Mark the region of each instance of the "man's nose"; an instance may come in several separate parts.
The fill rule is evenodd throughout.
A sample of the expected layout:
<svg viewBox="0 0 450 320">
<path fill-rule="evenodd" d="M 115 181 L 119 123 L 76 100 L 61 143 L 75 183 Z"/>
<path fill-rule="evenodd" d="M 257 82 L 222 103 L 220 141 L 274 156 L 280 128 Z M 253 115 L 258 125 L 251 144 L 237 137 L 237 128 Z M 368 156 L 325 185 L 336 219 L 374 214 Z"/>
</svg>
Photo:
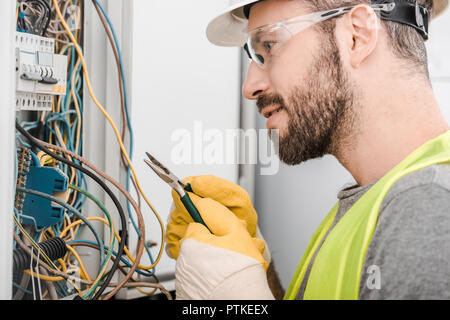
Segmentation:
<svg viewBox="0 0 450 320">
<path fill-rule="evenodd" d="M 267 91 L 269 87 L 269 82 L 266 71 L 257 66 L 253 60 L 250 65 L 246 79 L 243 86 L 242 91 L 244 97 L 250 100 L 257 100 L 259 95 Z"/>
</svg>

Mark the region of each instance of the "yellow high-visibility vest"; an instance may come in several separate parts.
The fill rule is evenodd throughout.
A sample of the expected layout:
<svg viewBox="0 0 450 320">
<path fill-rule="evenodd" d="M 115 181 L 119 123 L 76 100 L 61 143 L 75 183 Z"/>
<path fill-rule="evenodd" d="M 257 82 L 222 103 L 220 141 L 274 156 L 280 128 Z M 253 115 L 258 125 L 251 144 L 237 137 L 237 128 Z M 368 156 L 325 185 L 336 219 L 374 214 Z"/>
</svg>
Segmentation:
<svg viewBox="0 0 450 320">
<path fill-rule="evenodd" d="M 365 256 L 376 227 L 379 211 L 383 200 L 394 183 L 406 175 L 429 166 L 436 164 L 450 163 L 450 130 L 445 133 L 429 141 L 412 153 L 376 183 L 346 212 L 344 216 L 335 226 L 324 241 L 315 258 L 305 290 L 304 299 L 326 300 L 337 299 L 353 300 L 359 298 L 359 287 Z M 331 226 L 338 210 L 338 204 L 336 204 L 314 233 L 289 286 L 284 298 L 286 301 L 295 299 L 309 264 L 319 245 Z"/>
</svg>

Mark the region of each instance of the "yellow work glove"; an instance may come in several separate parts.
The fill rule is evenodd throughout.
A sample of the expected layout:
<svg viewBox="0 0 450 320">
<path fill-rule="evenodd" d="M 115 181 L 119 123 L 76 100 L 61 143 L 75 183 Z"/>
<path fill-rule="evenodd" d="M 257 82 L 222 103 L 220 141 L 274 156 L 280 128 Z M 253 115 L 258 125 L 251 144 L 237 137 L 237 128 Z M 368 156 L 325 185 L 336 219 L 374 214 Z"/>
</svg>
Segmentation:
<svg viewBox="0 0 450 320">
<path fill-rule="evenodd" d="M 217 247 L 237 252 L 253 258 L 260 262 L 266 272 L 268 266 L 262 255 L 264 251 L 265 245 L 263 240 L 251 237 L 247 230 L 247 223 L 243 220 L 239 219 L 227 208 L 218 202 L 209 198 L 202 198 L 197 202 L 196 206 L 210 230 L 201 224 L 197 223 L 193 223 L 189 224 L 184 237 L 181 242 L 187 239 L 191 239 Z"/>
<path fill-rule="evenodd" d="M 257 221 L 257 215 L 250 198 L 247 192 L 241 187 L 227 180 L 210 175 L 188 177 L 182 181 L 190 184 L 194 193 L 189 192 L 190 198 L 196 207 L 201 198 L 210 198 L 220 203 L 231 210 L 236 217 L 246 222 L 246 228 L 252 238 L 258 235 Z M 187 227 L 193 220 L 182 203 L 178 194 L 172 190 L 172 195 L 174 203 L 174 208 L 171 212 L 167 226 L 167 243 L 166 250 L 169 256 L 175 259 L 178 257 L 180 248 L 180 240 L 184 238 Z"/>
<path fill-rule="evenodd" d="M 209 198 L 198 199 L 194 202 L 208 228 L 198 223 L 189 223 L 184 236 L 180 241 L 181 244 L 176 266 L 175 278 L 176 298 L 182 300 L 193 299 L 197 300 L 202 299 L 220 300 L 237 299 L 274 299 L 268 285 L 265 271 L 267 270 L 268 265 L 263 255 L 265 245 L 263 240 L 252 237 L 249 233 L 247 223 L 239 218 L 230 210 L 219 202 Z"/>
</svg>

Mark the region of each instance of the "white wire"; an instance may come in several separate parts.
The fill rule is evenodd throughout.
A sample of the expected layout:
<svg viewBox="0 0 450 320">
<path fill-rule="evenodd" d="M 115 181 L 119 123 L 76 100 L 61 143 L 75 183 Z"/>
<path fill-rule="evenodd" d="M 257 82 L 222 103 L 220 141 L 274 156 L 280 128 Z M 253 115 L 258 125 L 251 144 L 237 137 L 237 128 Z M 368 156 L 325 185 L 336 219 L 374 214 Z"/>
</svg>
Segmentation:
<svg viewBox="0 0 450 320">
<path fill-rule="evenodd" d="M 33 296 L 33 300 L 36 300 L 35 291 L 34 279 L 33 275 L 32 271 L 33 273 L 32 261 L 33 263 L 33 247 L 31 247 L 30 265 L 31 276 L 32 286 Z"/>
<path fill-rule="evenodd" d="M 36 264 L 37 280 L 38 285 L 39 295 L 40 300 L 42 300 L 42 295 L 41 284 L 39 270 L 39 262 L 41 249 L 39 245 L 38 244 L 39 249 L 38 250 L 37 260 Z"/>
</svg>

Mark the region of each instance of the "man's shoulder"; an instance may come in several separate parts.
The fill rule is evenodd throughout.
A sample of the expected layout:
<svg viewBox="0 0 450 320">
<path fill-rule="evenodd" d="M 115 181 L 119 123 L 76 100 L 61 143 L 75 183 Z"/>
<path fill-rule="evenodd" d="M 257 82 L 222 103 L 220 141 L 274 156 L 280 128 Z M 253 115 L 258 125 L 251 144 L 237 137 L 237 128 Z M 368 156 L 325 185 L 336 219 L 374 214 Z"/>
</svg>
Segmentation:
<svg viewBox="0 0 450 320">
<path fill-rule="evenodd" d="M 406 227 L 412 227 L 418 224 L 422 224 L 422 229 L 427 226 L 431 227 L 441 219 L 443 214 L 450 219 L 450 164 L 439 164 L 424 168 L 403 177 L 395 182 L 384 199 L 380 208 L 377 226 L 377 233 L 383 233 L 386 227 L 391 230 L 396 225 L 403 226 L 402 232 L 407 232 Z M 450 232 L 450 223 L 448 226 Z"/>
<path fill-rule="evenodd" d="M 401 178 L 395 182 L 384 199 L 380 209 L 381 213 L 392 201 L 398 201 L 403 198 L 409 198 L 408 200 L 414 202 L 425 199 L 430 198 L 430 192 L 441 190 L 450 192 L 450 164 L 436 164 L 411 173 Z M 450 202 L 450 198 L 446 197 L 440 200 Z M 414 198 L 419 195 L 418 199 Z"/>
<path fill-rule="evenodd" d="M 410 174 L 397 181 L 392 187 L 383 201 L 378 218 L 377 225 L 367 252 L 363 271 L 372 266 L 377 266 L 381 273 L 382 285 L 380 290 L 373 290 L 365 285 L 371 276 L 364 271 L 360 285 L 360 299 L 409 299 L 450 298 L 450 270 L 447 265 L 450 260 L 450 164 L 441 164 L 428 167 Z"/>
</svg>

